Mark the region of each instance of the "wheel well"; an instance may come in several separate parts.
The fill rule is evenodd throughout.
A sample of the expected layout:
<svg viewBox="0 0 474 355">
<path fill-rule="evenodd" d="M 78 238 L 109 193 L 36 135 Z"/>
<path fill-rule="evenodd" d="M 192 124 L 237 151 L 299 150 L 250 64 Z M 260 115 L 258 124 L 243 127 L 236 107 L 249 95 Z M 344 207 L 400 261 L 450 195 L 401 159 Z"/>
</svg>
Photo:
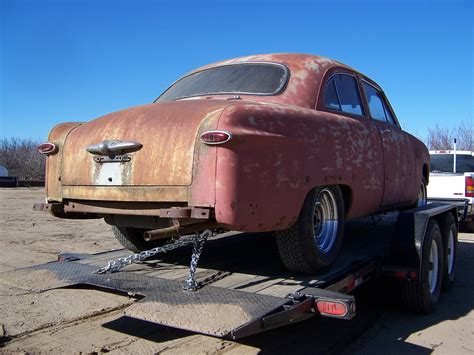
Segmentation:
<svg viewBox="0 0 474 355">
<path fill-rule="evenodd" d="M 426 184 L 430 183 L 429 182 L 429 172 L 428 165 L 426 164 L 424 164 L 422 170 L 423 177 L 425 178 Z"/>
<path fill-rule="evenodd" d="M 352 200 L 352 192 L 350 187 L 346 185 L 339 185 L 340 188 L 343 196 L 344 204 L 345 215 L 347 216 L 349 210 L 351 206 Z"/>
</svg>

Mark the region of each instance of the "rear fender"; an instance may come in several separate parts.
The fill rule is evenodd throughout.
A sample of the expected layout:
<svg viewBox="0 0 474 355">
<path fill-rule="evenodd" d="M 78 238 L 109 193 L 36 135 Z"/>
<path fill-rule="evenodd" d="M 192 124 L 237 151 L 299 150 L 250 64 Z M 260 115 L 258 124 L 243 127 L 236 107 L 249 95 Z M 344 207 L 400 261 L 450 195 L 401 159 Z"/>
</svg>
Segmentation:
<svg viewBox="0 0 474 355">
<path fill-rule="evenodd" d="M 46 191 L 47 201 L 62 201 L 62 192 L 61 175 L 62 157 L 64 144 L 69 133 L 74 129 L 83 123 L 77 122 L 67 122 L 59 124 L 52 128 L 48 137 L 48 141 L 54 143 L 58 148 L 58 152 L 55 154 L 47 156 L 46 161 Z"/>
<path fill-rule="evenodd" d="M 244 231 L 270 231 L 286 229 L 296 222 L 305 198 L 311 189 L 324 185 L 342 185 L 351 186 L 350 175 L 343 170 L 344 158 L 338 151 L 343 148 L 338 143 L 341 126 L 345 125 L 344 121 L 317 115 L 314 110 L 262 105 L 232 106 L 224 111 L 219 121 L 219 129 L 231 132 L 233 136 L 232 140 L 217 148 L 216 191 L 216 220 L 229 229 Z"/>
</svg>

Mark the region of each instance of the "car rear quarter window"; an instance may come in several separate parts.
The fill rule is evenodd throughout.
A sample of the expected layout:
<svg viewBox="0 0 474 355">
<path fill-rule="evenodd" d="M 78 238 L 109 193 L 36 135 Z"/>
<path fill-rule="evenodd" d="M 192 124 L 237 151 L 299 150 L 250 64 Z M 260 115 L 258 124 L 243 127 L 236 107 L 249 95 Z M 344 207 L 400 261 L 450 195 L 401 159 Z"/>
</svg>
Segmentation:
<svg viewBox="0 0 474 355">
<path fill-rule="evenodd" d="M 327 84 L 325 93 L 324 98 L 325 107 L 331 109 L 341 111 L 341 108 L 337 94 L 335 85 L 334 80 L 332 77 L 328 82 Z"/>
<path fill-rule="evenodd" d="M 324 101 L 324 106 L 329 109 L 357 115 L 364 115 L 360 97 L 360 95 L 355 77 L 345 74 L 335 74 L 327 83 L 323 99 Z"/>
<path fill-rule="evenodd" d="M 395 125 L 395 120 L 382 95 L 376 88 L 369 84 L 363 81 L 363 86 L 364 90 L 367 100 L 371 117 L 374 119 L 385 122 Z"/>
</svg>

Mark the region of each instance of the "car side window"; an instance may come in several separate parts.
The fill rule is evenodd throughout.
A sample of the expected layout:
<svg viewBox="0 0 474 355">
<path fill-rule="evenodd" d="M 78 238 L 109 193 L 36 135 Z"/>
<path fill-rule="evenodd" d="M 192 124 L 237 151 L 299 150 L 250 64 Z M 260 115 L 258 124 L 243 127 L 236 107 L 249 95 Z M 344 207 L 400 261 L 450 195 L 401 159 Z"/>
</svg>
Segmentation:
<svg viewBox="0 0 474 355">
<path fill-rule="evenodd" d="M 328 80 L 324 94 L 324 106 L 329 109 L 363 116 L 364 113 L 356 80 L 352 75 L 342 74 L 336 74 Z"/>
<path fill-rule="evenodd" d="M 340 74 L 336 74 L 334 78 L 341 108 L 342 111 L 345 112 L 359 115 L 363 114 L 361 101 L 359 91 L 357 85 L 356 79 L 352 76 Z"/>
<path fill-rule="evenodd" d="M 324 104 L 326 108 L 357 115 L 363 115 L 363 110 L 356 80 L 353 76 L 344 74 L 336 74 L 327 82 L 324 95 Z"/>
<path fill-rule="evenodd" d="M 374 119 L 385 122 L 395 125 L 395 120 L 386 103 L 382 95 L 376 88 L 369 84 L 363 81 L 363 86 L 364 90 L 367 100 L 371 117 Z"/>
<path fill-rule="evenodd" d="M 341 106 L 340 106 L 334 81 L 332 77 L 328 82 L 326 88 L 325 94 L 324 95 L 324 99 L 325 107 L 331 109 L 341 111 Z"/>
</svg>

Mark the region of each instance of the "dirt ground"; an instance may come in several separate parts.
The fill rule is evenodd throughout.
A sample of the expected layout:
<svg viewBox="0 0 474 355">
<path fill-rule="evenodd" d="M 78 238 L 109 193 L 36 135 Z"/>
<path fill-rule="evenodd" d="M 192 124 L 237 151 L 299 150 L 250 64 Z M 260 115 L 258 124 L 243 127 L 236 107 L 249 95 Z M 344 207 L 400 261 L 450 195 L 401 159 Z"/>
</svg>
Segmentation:
<svg viewBox="0 0 474 355">
<path fill-rule="evenodd" d="M 191 333 L 125 317 L 122 312 L 134 301 L 127 297 L 95 290 L 65 288 L 39 293 L 27 292 L 0 283 L 0 353 L 22 352 L 89 353 L 111 352 L 116 353 L 267 353 L 345 353 L 384 354 L 474 353 L 474 279 L 470 271 L 474 269 L 474 234 L 460 234 L 459 264 L 456 283 L 452 289 L 443 295 L 437 310 L 429 316 L 418 316 L 405 311 L 399 303 L 391 298 L 388 291 L 375 284 L 365 286 L 357 293 L 358 315 L 351 321 L 315 318 L 301 323 L 250 337 L 234 342 Z M 120 248 L 107 225 L 101 220 L 61 220 L 44 213 L 32 212 L 32 204 L 43 200 L 44 190 L 31 188 L 4 189 L 0 189 L 0 273 L 22 267 L 56 260 L 58 253 L 66 251 L 78 253 L 96 253 Z"/>
</svg>

